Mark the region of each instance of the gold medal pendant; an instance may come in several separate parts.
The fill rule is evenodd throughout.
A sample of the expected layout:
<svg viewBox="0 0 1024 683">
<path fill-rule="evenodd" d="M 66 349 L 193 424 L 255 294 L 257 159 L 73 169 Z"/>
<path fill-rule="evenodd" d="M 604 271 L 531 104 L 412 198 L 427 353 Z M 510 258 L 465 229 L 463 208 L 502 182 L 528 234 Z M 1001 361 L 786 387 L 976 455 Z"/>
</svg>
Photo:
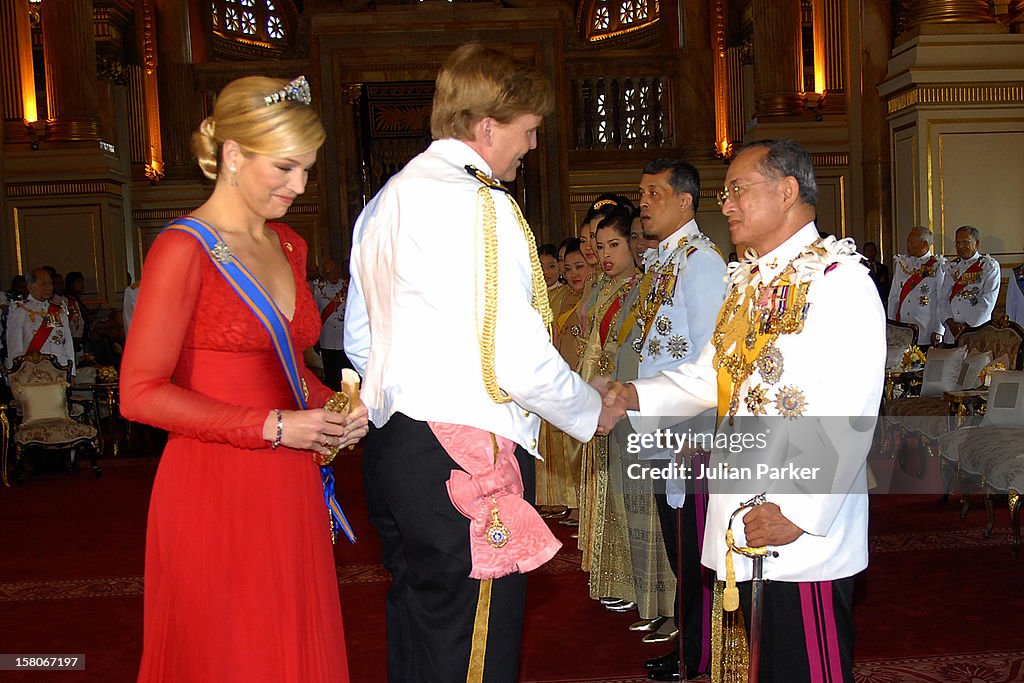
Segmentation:
<svg viewBox="0 0 1024 683">
<path fill-rule="evenodd" d="M 507 527 L 501 522 L 498 509 L 495 501 L 492 497 L 491 521 L 484 533 L 489 545 L 494 548 L 502 548 L 510 541 L 510 533 Z"/>
</svg>

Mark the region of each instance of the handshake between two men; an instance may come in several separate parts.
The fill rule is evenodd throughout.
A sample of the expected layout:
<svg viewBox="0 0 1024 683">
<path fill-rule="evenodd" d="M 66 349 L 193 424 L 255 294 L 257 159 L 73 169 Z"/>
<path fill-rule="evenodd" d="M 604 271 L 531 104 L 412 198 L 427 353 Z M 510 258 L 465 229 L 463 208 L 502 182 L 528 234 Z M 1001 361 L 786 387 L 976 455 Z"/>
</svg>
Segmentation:
<svg viewBox="0 0 1024 683">
<path fill-rule="evenodd" d="M 617 423 L 625 416 L 627 410 L 639 410 L 638 395 L 632 384 L 617 382 L 605 376 L 597 376 L 589 383 L 602 395 L 602 409 L 599 417 L 596 435 L 605 436 L 609 434 Z"/>
</svg>

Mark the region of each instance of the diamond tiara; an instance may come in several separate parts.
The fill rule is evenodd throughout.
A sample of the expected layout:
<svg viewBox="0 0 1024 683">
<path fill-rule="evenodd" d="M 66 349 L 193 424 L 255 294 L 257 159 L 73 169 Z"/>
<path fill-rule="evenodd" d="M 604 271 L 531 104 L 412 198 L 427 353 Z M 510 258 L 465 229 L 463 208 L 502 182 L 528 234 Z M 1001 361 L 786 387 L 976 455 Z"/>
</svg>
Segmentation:
<svg viewBox="0 0 1024 683">
<path fill-rule="evenodd" d="M 289 100 L 299 102 L 307 106 L 311 104 L 311 94 L 309 84 L 304 76 L 300 75 L 278 91 L 264 97 L 265 106 L 269 106 L 282 101 Z"/>
</svg>

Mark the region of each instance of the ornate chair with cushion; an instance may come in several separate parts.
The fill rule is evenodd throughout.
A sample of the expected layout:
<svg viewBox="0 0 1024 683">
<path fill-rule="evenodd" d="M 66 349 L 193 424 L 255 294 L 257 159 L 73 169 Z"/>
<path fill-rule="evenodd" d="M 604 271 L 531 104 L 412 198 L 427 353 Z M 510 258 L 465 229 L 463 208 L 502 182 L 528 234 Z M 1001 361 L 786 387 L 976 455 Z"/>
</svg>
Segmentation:
<svg viewBox="0 0 1024 683">
<path fill-rule="evenodd" d="M 911 454 L 907 450 L 908 443 L 916 439 L 918 460 L 916 469 L 919 477 L 924 475 L 928 455 L 936 455 L 936 441 L 956 425 L 950 425 L 950 405 L 944 394 L 948 392 L 975 388 L 980 384 L 978 376 L 981 370 L 995 359 L 1003 359 L 1006 369 L 1019 370 L 1024 356 L 1024 329 L 1004 317 L 998 321 L 991 321 L 965 331 L 957 338 L 957 346 L 952 349 L 930 349 L 925 366 L 920 396 L 894 399 L 886 402 L 883 428 L 887 433 L 882 441 L 896 445 L 892 450 L 899 450 L 902 465 Z"/>
<path fill-rule="evenodd" d="M 917 344 L 918 332 L 917 324 L 905 323 L 889 319 L 886 324 L 886 339 L 887 345 L 886 368 L 886 378 L 884 400 L 891 400 L 897 396 L 902 397 L 910 394 L 919 384 L 919 375 L 908 371 L 904 366 L 904 360 L 908 351 Z"/>
<path fill-rule="evenodd" d="M 1013 553 L 1017 557 L 1021 539 L 1019 512 L 1024 484 L 1024 371 L 993 373 L 986 412 L 978 426 L 961 428 L 939 438 L 938 449 L 943 462 L 955 469 L 957 481 L 969 481 L 977 483 L 985 493 L 987 524 L 983 536 L 988 539 L 994 525 L 993 494 L 1004 493 L 1008 495 L 1010 516 L 1014 536 Z"/>
<path fill-rule="evenodd" d="M 7 375 L 20 421 L 14 429 L 14 440 L 16 448 L 16 477 L 21 478 L 23 451 L 29 447 L 68 450 L 70 468 L 77 469 L 76 450 L 85 448 L 90 452 L 91 465 L 96 477 L 100 476 L 101 471 L 97 465 L 98 451 L 97 429 L 93 426 L 81 423 L 69 417 L 68 402 L 68 392 L 71 376 L 69 367 L 60 365 L 54 355 L 35 352 L 14 358 L 13 364 Z"/>
<path fill-rule="evenodd" d="M 889 352 L 887 356 L 887 369 L 899 369 L 904 354 L 912 346 L 917 344 L 919 331 L 917 325 L 913 323 L 906 323 L 888 319 L 886 323 L 886 339 Z"/>
</svg>

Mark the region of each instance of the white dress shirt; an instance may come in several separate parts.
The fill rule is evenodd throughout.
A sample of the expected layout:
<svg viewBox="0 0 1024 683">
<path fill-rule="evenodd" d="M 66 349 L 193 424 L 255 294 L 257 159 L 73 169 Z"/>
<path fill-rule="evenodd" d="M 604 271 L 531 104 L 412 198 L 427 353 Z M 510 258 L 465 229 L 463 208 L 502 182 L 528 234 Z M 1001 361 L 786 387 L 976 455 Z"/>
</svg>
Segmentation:
<svg viewBox="0 0 1024 683">
<path fill-rule="evenodd" d="M 12 367 L 14 358 L 25 354 L 31 341 L 46 318 L 50 305 L 50 301 L 40 301 L 29 295 L 25 300 L 11 304 L 8 315 L 7 326 L 7 366 Z M 76 373 L 75 359 L 67 308 L 62 299 L 60 306 L 59 325 L 52 330 L 40 349 L 41 353 L 54 355 L 62 365 L 70 364 L 72 375 Z"/>
<path fill-rule="evenodd" d="M 825 238 L 828 254 L 805 259 L 805 248 L 819 240 L 816 226 L 811 222 L 770 253 L 737 266 L 731 273 L 730 288 L 766 284 L 795 260 L 798 265 L 810 263 L 806 315 L 802 332 L 779 335 L 774 343 L 782 359 L 782 370 L 773 381 L 756 370 L 736 388 L 738 425 L 764 424 L 778 433 L 767 440 L 769 447 L 729 453 L 714 449 L 710 467 L 726 462 L 733 466 L 752 464 L 793 447 L 796 431 L 786 425 L 818 425 L 821 443 L 841 444 L 840 457 L 829 464 L 812 449 L 804 449 L 812 462 L 816 459 L 835 468 L 826 482 L 818 480 L 804 492 L 790 482 L 764 486 L 768 501 L 778 504 L 783 515 L 805 532 L 795 542 L 776 548 L 781 555 L 764 561 L 764 579 L 787 581 L 825 581 L 850 576 L 866 567 L 868 507 L 865 464 L 883 386 L 885 355 L 885 316 L 875 287 L 850 242 Z M 707 343 L 697 361 L 635 383 L 642 415 L 695 415 L 717 405 L 717 372 L 713 364 L 715 345 Z M 702 563 L 725 577 L 725 533 L 730 516 L 754 491 L 736 491 L 720 481 L 709 480 L 710 497 Z M 787 410 L 775 400 L 800 395 L 800 420 L 782 419 Z M 738 581 L 751 579 L 752 561 L 740 555 L 734 559 Z M 769 402 L 762 403 L 756 419 L 748 398 L 753 390 L 763 390 Z M 742 522 L 734 523 L 737 545 L 745 545 Z M 728 419 L 720 424 L 720 436 L 732 433 Z M 749 487 L 765 484 L 760 479 Z"/>
<path fill-rule="evenodd" d="M 918 344 L 931 345 L 933 335 L 943 335 L 945 330 L 944 320 L 941 316 L 940 300 L 946 266 L 945 259 L 940 255 L 934 255 L 930 252 L 918 257 L 907 255 L 897 255 L 894 261 L 894 269 L 893 280 L 888 299 L 888 317 L 901 322 L 917 324 L 918 330 Z M 925 274 L 910 290 L 900 303 L 901 293 L 905 282 L 919 274 Z"/>
<path fill-rule="evenodd" d="M 941 313 L 943 322 L 949 319 L 975 327 L 991 320 L 998 296 L 1001 269 L 997 261 L 989 255 L 976 254 L 966 259 L 955 258 L 948 260 L 940 298 Z M 956 338 L 948 328 L 944 335 L 944 343 L 955 343 Z M 964 285 L 954 297 L 952 293 L 954 285 L 961 279 L 965 280 Z M 980 272 L 967 274 L 967 270 L 980 260 L 981 264 Z"/>
<path fill-rule="evenodd" d="M 345 304 L 345 298 L 349 283 L 341 277 L 336 283 L 331 283 L 325 279 L 313 282 L 313 294 L 319 312 L 322 313 L 331 301 L 340 295 L 340 303 L 334 312 L 322 324 L 320 339 L 320 347 L 331 350 L 340 350 L 344 348 L 343 343 Z"/>
<path fill-rule="evenodd" d="M 496 212 L 498 248 L 498 293 L 494 364 L 497 383 L 513 402 L 497 403 L 488 396 L 483 380 L 479 339 L 484 305 L 484 272 L 479 189 L 483 185 L 464 168 L 469 164 L 488 174 L 492 170 L 476 152 L 460 140 L 446 139 L 435 141 L 394 176 L 361 213 L 354 228 L 344 342 L 346 352 L 363 379 L 361 396 L 375 425 L 380 427 L 397 411 L 417 420 L 446 422 L 480 428 L 511 439 L 539 458 L 537 443 L 541 417 L 580 441 L 588 441 L 595 432 L 601 405 L 600 396 L 569 368 L 551 343 L 548 330 L 532 304 L 532 273 L 528 245 L 505 192 L 490 189 Z"/>
</svg>

